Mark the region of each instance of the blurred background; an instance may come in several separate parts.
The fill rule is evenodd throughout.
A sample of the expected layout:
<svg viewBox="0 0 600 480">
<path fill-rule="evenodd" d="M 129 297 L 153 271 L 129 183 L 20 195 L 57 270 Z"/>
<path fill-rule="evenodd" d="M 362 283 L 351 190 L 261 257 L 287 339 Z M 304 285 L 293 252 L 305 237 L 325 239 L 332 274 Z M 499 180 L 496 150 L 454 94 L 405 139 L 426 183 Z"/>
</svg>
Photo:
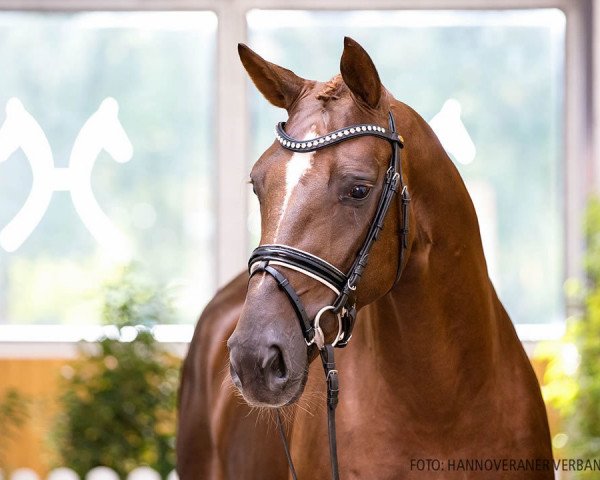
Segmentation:
<svg viewBox="0 0 600 480">
<path fill-rule="evenodd" d="M 243 268 L 259 236 L 258 205 L 247 182 L 251 165 L 273 140 L 275 123 L 286 118 L 285 112 L 269 105 L 248 82 L 237 56 L 237 42 L 246 43 L 264 57 L 310 79 L 326 80 L 337 73 L 345 34 L 354 38 L 371 54 L 385 87 L 429 121 L 466 181 L 478 214 L 490 275 L 536 369 L 547 402 L 556 457 L 600 459 L 600 297 L 600 208 L 593 197 L 600 184 L 600 5 L 592 0 L 373 0 L 367 3 L 355 0 L 0 0 L 0 467 L 5 479 L 66 478 L 173 478 L 176 393 L 179 367 L 200 311 L 216 291 Z M 591 478 L 599 472 L 557 472 L 557 478 Z"/>
</svg>

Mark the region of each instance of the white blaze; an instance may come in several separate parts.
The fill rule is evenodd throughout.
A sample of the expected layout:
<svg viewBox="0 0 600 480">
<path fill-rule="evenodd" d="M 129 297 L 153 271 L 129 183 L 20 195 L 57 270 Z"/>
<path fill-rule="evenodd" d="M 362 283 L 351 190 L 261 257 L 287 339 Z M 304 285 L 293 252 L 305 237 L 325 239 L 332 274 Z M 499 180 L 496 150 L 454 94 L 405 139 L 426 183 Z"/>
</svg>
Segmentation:
<svg viewBox="0 0 600 480">
<path fill-rule="evenodd" d="M 305 153 L 295 152 L 286 165 L 285 187 L 286 189 L 282 204 L 279 210 L 279 217 L 275 235 L 274 242 L 277 242 L 278 233 L 291 197 L 295 188 L 298 184 L 303 176 L 309 171 L 312 165 L 312 159 L 315 152 L 309 152 Z M 308 141 L 318 137 L 314 125 L 302 141 Z"/>
</svg>

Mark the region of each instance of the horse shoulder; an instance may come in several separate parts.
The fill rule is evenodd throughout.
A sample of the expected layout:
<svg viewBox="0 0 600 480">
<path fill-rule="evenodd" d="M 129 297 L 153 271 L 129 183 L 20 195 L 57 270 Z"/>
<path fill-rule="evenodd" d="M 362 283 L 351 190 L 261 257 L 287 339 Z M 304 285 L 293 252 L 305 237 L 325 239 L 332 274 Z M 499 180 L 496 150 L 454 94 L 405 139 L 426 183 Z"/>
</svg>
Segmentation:
<svg viewBox="0 0 600 480">
<path fill-rule="evenodd" d="M 542 396 L 541 391 L 534 369 L 522 346 L 511 321 L 503 307 L 499 303 L 498 314 L 500 321 L 505 323 L 500 340 L 500 347 L 502 359 L 498 363 L 501 369 L 497 379 L 501 384 L 499 390 L 503 392 L 506 405 L 504 405 L 505 419 L 504 424 L 512 433 L 512 437 L 515 444 L 510 449 L 522 451 L 522 455 L 531 458 L 539 458 L 552 459 L 552 454 L 549 428 L 546 409 Z"/>
<path fill-rule="evenodd" d="M 248 276 L 244 272 L 218 292 L 204 310 L 197 324 L 181 373 L 177 443 L 177 470 L 181 480 L 216 479 L 251 479 L 274 480 L 286 478 L 288 468 L 282 446 L 274 423 L 269 414 L 261 415 L 258 410 L 253 410 L 236 395 L 228 371 L 228 354 L 226 342 L 236 326 L 245 300 Z"/>
<path fill-rule="evenodd" d="M 227 364 L 226 340 L 236 326 L 246 293 L 247 273 L 242 273 L 220 290 L 219 290 L 203 311 L 198 321 L 182 368 L 178 402 L 179 406 L 177 445 L 177 469 L 181 479 L 214 478 L 215 460 L 214 444 L 215 422 L 212 415 L 213 405 L 222 395 L 232 395 L 229 391 L 221 388 Z"/>
</svg>

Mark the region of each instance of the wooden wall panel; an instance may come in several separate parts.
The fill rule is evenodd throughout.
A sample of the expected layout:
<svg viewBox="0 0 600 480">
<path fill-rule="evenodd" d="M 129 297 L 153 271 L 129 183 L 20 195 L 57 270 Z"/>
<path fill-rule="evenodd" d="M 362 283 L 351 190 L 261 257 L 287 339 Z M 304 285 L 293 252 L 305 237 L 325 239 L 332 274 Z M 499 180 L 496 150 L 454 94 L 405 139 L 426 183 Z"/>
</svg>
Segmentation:
<svg viewBox="0 0 600 480">
<path fill-rule="evenodd" d="M 62 368 L 69 365 L 69 359 L 0 359 L 0 396 L 9 388 L 16 388 L 22 393 L 32 398 L 31 418 L 11 443 L 6 456 L 8 471 L 21 467 L 33 468 L 43 479 L 53 465 L 52 448 L 49 437 L 50 429 L 54 418 L 58 410 L 57 400 L 59 392 L 59 384 Z M 559 419 L 555 412 L 549 410 L 549 415 L 552 434 L 557 433 Z M 539 379 L 543 373 L 545 365 L 534 361 L 534 367 Z"/>
<path fill-rule="evenodd" d="M 7 390 L 13 388 L 31 399 L 29 406 L 30 417 L 11 440 L 7 442 L 8 447 L 5 453 L 6 464 L 4 468 L 8 471 L 21 467 L 31 468 L 44 477 L 48 471 L 52 461 L 52 447 L 49 434 L 53 420 L 57 411 L 57 400 L 61 368 L 69 363 L 69 360 L 37 359 L 0 359 L 0 396 L 4 395 Z"/>
</svg>

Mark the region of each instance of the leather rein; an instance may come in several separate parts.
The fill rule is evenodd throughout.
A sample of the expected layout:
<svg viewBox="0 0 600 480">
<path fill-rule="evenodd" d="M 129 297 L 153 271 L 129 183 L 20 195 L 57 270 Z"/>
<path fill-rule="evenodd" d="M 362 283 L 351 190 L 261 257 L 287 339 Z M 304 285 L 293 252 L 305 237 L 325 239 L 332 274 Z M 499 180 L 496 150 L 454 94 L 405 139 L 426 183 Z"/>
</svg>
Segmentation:
<svg viewBox="0 0 600 480">
<path fill-rule="evenodd" d="M 272 276 L 288 298 L 296 314 L 307 346 L 316 345 L 320 352 L 327 384 L 328 429 L 332 479 L 339 480 L 335 423 L 335 409 L 338 403 L 339 383 L 334 357 L 334 347 L 345 348 L 351 337 L 356 318 L 356 291 L 368 262 L 369 254 L 383 227 L 385 218 L 395 194 L 400 190 L 402 215 L 401 244 L 395 286 L 401 275 L 405 251 L 408 245 L 409 221 L 408 217 L 410 198 L 407 188 L 403 181 L 400 153 L 404 143 L 402 137 L 396 133 L 394 118 L 390 111 L 388 129 L 372 124 L 363 124 L 346 127 L 308 141 L 299 141 L 286 134 L 284 121 L 276 126 L 276 138 L 285 149 L 302 153 L 314 151 L 354 138 L 365 136 L 374 136 L 384 139 L 390 143 L 392 150 L 389 166 L 385 175 L 383 187 L 377 208 L 364 241 L 349 271 L 345 274 L 336 267 L 321 258 L 304 251 L 286 245 L 276 244 L 261 245 L 252 252 L 248 263 L 250 277 L 259 272 L 264 272 Z M 335 302 L 320 309 L 311 323 L 300 298 L 284 274 L 277 267 L 297 271 L 312 278 L 326 286 L 336 294 Z M 338 317 L 338 331 L 335 339 L 330 343 L 326 343 L 319 319 L 328 310 Z M 278 413 L 278 425 L 293 480 L 297 479 L 280 418 Z"/>
</svg>

